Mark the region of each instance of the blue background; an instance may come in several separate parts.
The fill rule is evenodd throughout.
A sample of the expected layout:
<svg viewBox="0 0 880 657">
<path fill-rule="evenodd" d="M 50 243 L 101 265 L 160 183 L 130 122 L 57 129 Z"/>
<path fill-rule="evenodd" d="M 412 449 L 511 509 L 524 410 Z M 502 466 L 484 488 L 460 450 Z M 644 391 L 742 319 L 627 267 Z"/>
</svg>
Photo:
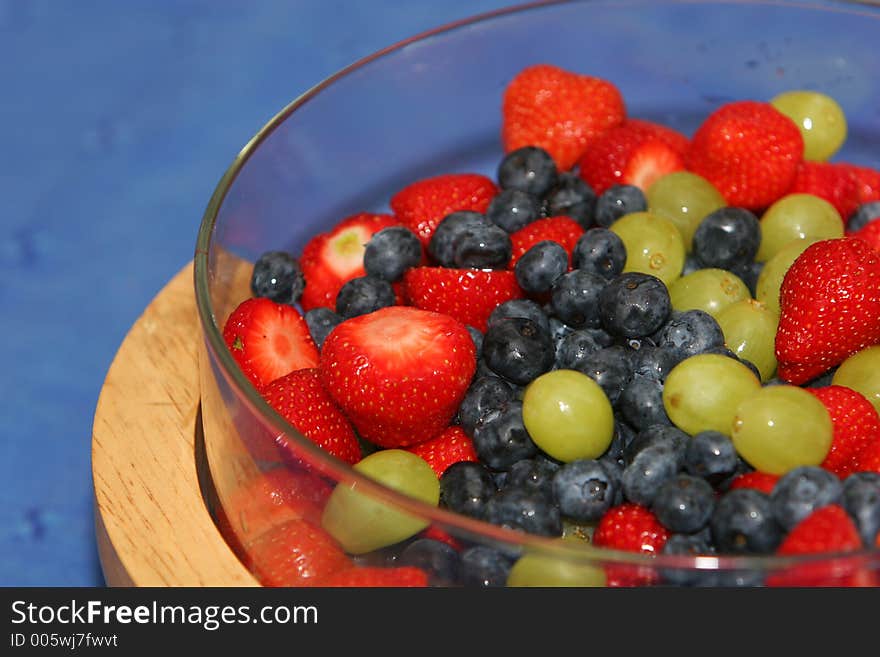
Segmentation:
<svg viewBox="0 0 880 657">
<path fill-rule="evenodd" d="M 0 585 L 43 586 L 90 586 L 103 584 L 94 544 L 90 460 L 91 425 L 103 378 L 129 327 L 159 290 L 191 258 L 200 217 L 219 177 L 248 138 L 290 100 L 342 67 L 385 46 L 442 23 L 512 4 L 514 0 L 287 0 L 83 0 L 0 0 L 0 318 L 2 353 L 0 385 Z"/>
</svg>

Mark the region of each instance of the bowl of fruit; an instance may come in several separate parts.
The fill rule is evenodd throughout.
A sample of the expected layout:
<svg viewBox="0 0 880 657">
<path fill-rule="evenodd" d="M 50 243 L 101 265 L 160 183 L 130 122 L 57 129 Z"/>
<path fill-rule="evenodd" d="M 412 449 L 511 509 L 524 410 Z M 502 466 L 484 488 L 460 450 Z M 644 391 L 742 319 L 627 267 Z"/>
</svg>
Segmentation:
<svg viewBox="0 0 880 657">
<path fill-rule="evenodd" d="M 634 2 L 538 2 L 447 26 L 395 45 L 341 71 L 280 111 L 239 153 L 211 198 L 200 229 L 195 260 L 195 289 L 203 333 L 200 373 L 203 430 L 219 529 L 244 564 L 264 586 L 875 586 L 880 584 L 880 226 L 880 62 L 872 56 L 880 9 L 844 2 Z"/>
</svg>

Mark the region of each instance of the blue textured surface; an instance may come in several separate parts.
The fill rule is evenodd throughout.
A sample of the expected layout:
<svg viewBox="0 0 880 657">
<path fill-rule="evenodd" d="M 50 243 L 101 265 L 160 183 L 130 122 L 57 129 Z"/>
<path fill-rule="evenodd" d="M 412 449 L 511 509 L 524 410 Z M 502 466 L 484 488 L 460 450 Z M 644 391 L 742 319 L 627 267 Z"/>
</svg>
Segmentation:
<svg viewBox="0 0 880 657">
<path fill-rule="evenodd" d="M 0 0 L 0 120 L 4 156 L 0 160 L 3 209 L 0 218 L 0 323 L 3 327 L 3 375 L 0 381 L 2 429 L 0 479 L 0 585 L 90 586 L 103 584 L 93 538 L 90 459 L 91 422 L 103 378 L 128 328 L 165 282 L 191 259 L 199 219 L 218 179 L 246 139 L 287 102 L 338 69 L 382 47 L 442 23 L 512 4 L 512 0 L 237 1 L 233 0 L 142 1 Z"/>
</svg>

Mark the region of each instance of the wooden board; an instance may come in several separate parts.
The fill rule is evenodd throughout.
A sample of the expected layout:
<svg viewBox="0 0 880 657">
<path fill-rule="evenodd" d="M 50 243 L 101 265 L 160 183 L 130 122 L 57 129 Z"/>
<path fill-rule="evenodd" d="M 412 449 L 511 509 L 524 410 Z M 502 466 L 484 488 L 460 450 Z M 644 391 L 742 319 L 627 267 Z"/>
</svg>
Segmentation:
<svg viewBox="0 0 880 657">
<path fill-rule="evenodd" d="M 95 503 L 95 524 L 101 563 L 108 584 L 112 586 L 254 586 L 259 585 L 228 547 L 213 522 L 200 488 L 197 458 L 199 395 L 198 347 L 201 336 L 193 289 L 192 262 L 168 283 L 130 330 L 108 371 L 97 405 L 93 427 L 92 457 Z"/>
</svg>

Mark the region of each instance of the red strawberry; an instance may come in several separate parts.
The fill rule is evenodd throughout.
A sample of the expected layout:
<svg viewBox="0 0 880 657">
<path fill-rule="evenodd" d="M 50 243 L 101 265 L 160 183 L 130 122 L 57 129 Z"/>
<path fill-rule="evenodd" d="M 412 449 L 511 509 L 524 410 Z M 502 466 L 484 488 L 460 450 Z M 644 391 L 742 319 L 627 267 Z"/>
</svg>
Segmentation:
<svg viewBox="0 0 880 657">
<path fill-rule="evenodd" d="M 321 385 L 317 367 L 295 371 L 269 384 L 262 393 L 267 402 L 281 415 L 309 439 L 329 453 L 349 463 L 356 463 L 361 457 L 360 445 L 349 421 Z M 292 442 L 283 435 L 276 438 L 276 443 L 293 462 L 298 462 L 304 457 Z"/>
<path fill-rule="evenodd" d="M 726 104 L 716 110 L 702 123 L 693 136 L 686 158 L 688 169 L 706 178 L 720 191 L 729 205 L 755 209 L 760 209 L 770 205 L 789 190 L 803 156 L 804 144 L 800 131 L 792 120 L 779 112 L 770 103 L 751 101 L 740 101 Z"/>
<path fill-rule="evenodd" d="M 512 255 L 508 266 L 511 270 L 523 254 L 539 242 L 547 240 L 555 241 L 564 247 L 568 253 L 570 258 L 575 245 L 585 230 L 578 222 L 568 216 L 557 216 L 534 221 L 510 235 L 512 246 Z"/>
<path fill-rule="evenodd" d="M 446 314 L 462 323 L 485 332 L 487 319 L 496 306 L 508 300 L 521 298 L 525 295 L 518 284 L 513 271 L 497 270 L 458 269 L 437 267 L 417 267 L 406 271 L 403 279 L 406 297 L 411 305 L 421 309 Z"/>
<path fill-rule="evenodd" d="M 475 347 L 470 334 L 463 324 L 446 315 L 404 306 L 391 306 L 344 321 L 333 330 L 324 343 L 319 366 L 322 384 L 350 419 L 362 437 L 382 447 L 406 447 L 435 437 L 448 426 L 467 390 L 476 368 Z"/>
<path fill-rule="evenodd" d="M 669 537 L 669 531 L 661 524 L 650 510 L 643 506 L 631 503 L 623 503 L 608 510 L 600 520 L 593 535 L 592 542 L 596 546 L 626 551 L 653 554 L 659 554 Z M 656 578 L 656 574 L 649 569 L 628 565 L 606 565 L 607 586 L 633 586 L 652 583 Z"/>
<path fill-rule="evenodd" d="M 258 389 L 278 378 L 298 369 L 314 367 L 318 360 L 318 352 L 305 321 L 296 308 L 288 305 L 278 304 L 266 298 L 252 298 L 241 303 L 231 314 L 225 324 L 223 334 L 225 343 L 244 373 Z"/>
<path fill-rule="evenodd" d="M 823 403 L 830 414 L 833 425 L 833 439 L 829 452 L 821 465 L 843 479 L 855 470 L 862 451 L 874 442 L 880 442 L 880 415 L 870 402 L 861 393 L 846 387 L 833 385 L 819 388 L 806 389 Z"/>
<path fill-rule="evenodd" d="M 428 576 L 423 570 L 410 566 L 384 568 L 378 567 L 355 567 L 333 573 L 316 582 L 315 586 L 322 587 L 355 587 L 359 588 L 374 587 L 391 587 L 395 588 L 406 587 L 426 587 L 428 583 Z"/>
<path fill-rule="evenodd" d="M 780 292 L 780 318 L 776 338 L 776 351 L 779 377 L 791 383 L 801 384 L 838 365 L 850 355 L 880 341 L 880 254 L 859 239 L 845 237 L 813 243 L 797 258 L 785 275 Z"/>
<path fill-rule="evenodd" d="M 459 552 L 464 548 L 462 542 L 439 527 L 435 525 L 430 525 L 418 535 L 422 538 L 429 539 L 443 542 Z"/>
<path fill-rule="evenodd" d="M 406 449 L 424 459 L 436 473 L 439 478 L 451 464 L 462 461 L 470 461 L 475 462 L 479 460 L 472 440 L 465 433 L 460 426 L 454 425 L 447 428 L 437 437 L 410 447 Z"/>
<path fill-rule="evenodd" d="M 366 246 L 372 235 L 382 229 L 400 223 L 393 217 L 386 214 L 359 213 L 346 218 L 336 225 L 331 231 L 316 235 L 305 246 L 300 260 L 300 264 L 306 283 L 300 302 L 303 309 L 307 311 L 316 307 L 327 307 L 335 310 L 336 296 L 344 283 L 353 278 L 365 275 L 363 264 L 363 256 Z"/>
<path fill-rule="evenodd" d="M 852 165 L 847 165 L 854 179 L 856 184 L 858 195 L 858 203 L 862 204 L 874 201 L 880 200 L 880 170 L 868 167 Z"/>
<path fill-rule="evenodd" d="M 579 162 L 579 174 L 599 195 L 616 183 L 635 185 L 645 190 L 660 176 L 684 168 L 684 156 L 689 143 L 685 136 L 667 127 L 647 121 L 630 119 L 600 135 L 586 149 Z"/>
<path fill-rule="evenodd" d="M 813 512 L 792 529 L 777 550 L 777 554 L 785 556 L 830 553 L 838 554 L 862 550 L 862 542 L 857 528 L 845 510 L 837 505 L 828 505 Z M 875 585 L 874 576 L 866 570 L 859 571 L 858 564 L 839 558 L 818 560 L 787 568 L 768 577 L 768 586 L 807 586 L 830 587 Z"/>
<path fill-rule="evenodd" d="M 859 230 L 849 234 L 850 237 L 860 239 L 868 244 L 880 253 L 880 217 L 879 217 L 870 221 Z"/>
<path fill-rule="evenodd" d="M 854 467 L 854 471 L 859 472 L 863 471 L 880 473 L 880 440 L 876 440 L 859 453 L 856 465 Z"/>
<path fill-rule="evenodd" d="M 831 203 L 845 221 L 858 206 L 858 187 L 850 168 L 846 165 L 833 163 L 810 161 L 803 161 L 798 165 L 794 179 L 787 193 L 805 193 L 817 196 Z"/>
<path fill-rule="evenodd" d="M 525 146 L 540 146 L 551 154 L 560 170 L 568 170 L 578 161 L 584 151 L 597 136 L 622 122 L 626 114 L 624 102 L 619 90 L 612 84 L 599 78 L 578 74 L 550 65 L 535 65 L 524 69 L 511 80 L 504 93 L 502 107 L 502 141 L 506 153 Z"/>
<path fill-rule="evenodd" d="M 754 489 L 769 495 L 771 494 L 780 477 L 781 476 L 768 473 L 755 471 L 741 474 L 735 477 L 731 482 L 729 486 L 729 490 L 743 488 Z"/>
<path fill-rule="evenodd" d="M 352 562 L 330 535 L 320 528 L 303 520 L 291 520 L 264 533 L 250 544 L 245 559 L 245 564 L 263 585 L 269 587 L 297 587 L 310 585 L 336 572 L 353 567 Z"/>
<path fill-rule="evenodd" d="M 423 246 L 427 248 L 431 237 L 438 224 L 449 214 L 458 211 L 471 211 L 482 213 L 486 211 L 491 200 L 499 190 L 493 181 L 487 177 L 479 174 L 466 173 L 441 175 L 417 181 L 398 191 L 390 200 L 390 205 L 398 221 L 409 228 L 421 239 Z"/>
</svg>

